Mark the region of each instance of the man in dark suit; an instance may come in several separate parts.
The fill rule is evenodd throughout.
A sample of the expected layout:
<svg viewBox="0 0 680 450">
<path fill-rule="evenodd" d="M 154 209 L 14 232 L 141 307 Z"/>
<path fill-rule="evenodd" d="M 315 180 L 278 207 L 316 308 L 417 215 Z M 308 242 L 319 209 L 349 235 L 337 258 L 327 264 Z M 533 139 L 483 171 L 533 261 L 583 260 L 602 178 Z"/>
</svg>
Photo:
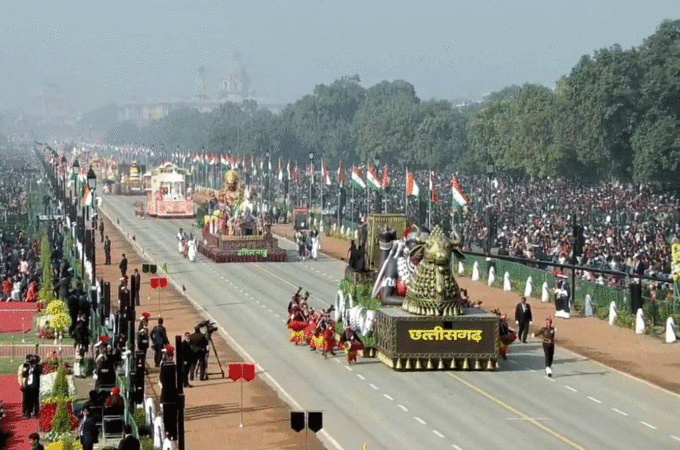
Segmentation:
<svg viewBox="0 0 680 450">
<path fill-rule="evenodd" d="M 162 357 L 162 353 L 163 347 L 169 343 L 167 336 L 166 330 L 163 324 L 163 318 L 159 318 L 158 323 L 152 330 L 150 334 L 150 340 L 152 344 L 154 351 L 154 359 L 155 367 L 159 367 L 161 362 Z"/>
<path fill-rule="evenodd" d="M 108 236 L 108 234 L 105 238 L 104 244 L 105 258 L 105 264 L 110 266 L 111 262 L 111 242 Z"/>
<path fill-rule="evenodd" d="M 82 411 L 84 415 L 79 428 L 79 435 L 80 441 L 84 450 L 93 450 L 94 444 L 98 442 L 99 430 L 95 418 L 91 413 L 89 406 Z"/>
<path fill-rule="evenodd" d="M 532 314 L 530 305 L 526 301 L 526 297 L 521 297 L 521 302 L 517 304 L 515 312 L 515 320 L 518 325 L 518 339 L 524 343 L 526 343 L 529 327 L 532 322 Z"/>
<path fill-rule="evenodd" d="M 128 261 L 125 254 L 123 252 L 121 261 L 119 265 L 119 268 L 121 272 L 121 277 L 125 278 L 127 277 Z"/>
<path fill-rule="evenodd" d="M 140 306 L 140 297 L 141 275 L 136 267 L 131 277 L 130 287 L 132 298 L 131 303 L 137 306 Z"/>
<path fill-rule="evenodd" d="M 140 450 L 141 446 L 139 440 L 132 434 L 132 430 L 130 425 L 124 425 L 124 431 L 125 437 L 119 442 L 118 450 Z"/>
</svg>

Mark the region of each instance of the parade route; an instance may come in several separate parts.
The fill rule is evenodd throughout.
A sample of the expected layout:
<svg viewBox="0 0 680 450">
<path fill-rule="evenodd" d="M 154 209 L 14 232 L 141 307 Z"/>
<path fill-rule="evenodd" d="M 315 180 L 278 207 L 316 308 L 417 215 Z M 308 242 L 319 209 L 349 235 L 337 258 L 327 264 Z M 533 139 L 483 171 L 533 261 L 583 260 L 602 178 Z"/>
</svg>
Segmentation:
<svg viewBox="0 0 680 450">
<path fill-rule="evenodd" d="M 200 308 L 217 322 L 239 351 L 255 361 L 282 398 L 296 408 L 324 411 L 324 430 L 319 436 L 328 448 L 359 449 L 365 442 L 369 449 L 457 448 L 464 450 L 483 448 L 604 448 L 680 448 L 680 421 L 673 412 L 680 408 L 678 396 L 640 382 L 585 358 L 558 348 L 555 356 L 556 378 L 547 378 L 543 371 L 543 354 L 538 341 L 513 345 L 508 361 L 501 361 L 501 370 L 494 372 L 395 372 L 373 359 L 360 359 L 356 365 L 347 366 L 341 354 L 326 360 L 306 347 L 289 344 L 285 325 L 287 305 L 291 295 L 299 286 L 311 293 L 311 306 L 324 309 L 332 303 L 346 264 L 326 255 L 318 261 L 298 261 L 291 243 L 280 239 L 281 247 L 289 250 L 289 263 L 261 263 L 217 264 L 200 255 L 193 264 L 178 254 L 175 234 L 179 228 L 192 229 L 193 220 L 164 220 L 135 217 L 132 207 L 135 197 L 104 196 L 102 209 L 140 246 L 142 255 L 161 266 L 167 264 L 170 279 Z"/>
</svg>

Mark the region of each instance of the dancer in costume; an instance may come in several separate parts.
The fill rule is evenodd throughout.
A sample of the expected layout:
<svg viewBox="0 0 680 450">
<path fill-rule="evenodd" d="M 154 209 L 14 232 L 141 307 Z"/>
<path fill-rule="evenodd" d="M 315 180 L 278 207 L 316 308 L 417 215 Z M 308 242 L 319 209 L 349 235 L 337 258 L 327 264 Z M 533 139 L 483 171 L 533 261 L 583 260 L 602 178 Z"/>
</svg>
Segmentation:
<svg viewBox="0 0 680 450">
<path fill-rule="evenodd" d="M 507 314 L 501 314 L 499 324 L 499 353 L 504 360 L 508 359 L 506 358 L 507 350 L 510 344 L 516 340 L 517 336 L 515 332 L 509 328 L 507 321 Z"/>
<path fill-rule="evenodd" d="M 293 308 L 293 309 L 289 317 L 288 325 L 289 333 L 289 340 L 297 345 L 304 342 L 304 331 L 307 326 L 307 321 L 303 313 L 302 309 L 298 306 Z"/>
<path fill-rule="evenodd" d="M 337 344 L 335 336 L 334 325 L 333 321 L 329 320 L 323 333 L 323 354 L 325 359 L 329 353 L 334 356 L 335 355 L 334 350 Z"/>
<path fill-rule="evenodd" d="M 543 336 L 543 347 L 545 359 L 545 366 L 546 374 L 550 377 L 552 377 L 552 367 L 555 346 L 554 342 L 556 329 L 552 325 L 552 320 L 550 316 L 546 317 L 545 326 L 536 333 L 535 332 L 534 337 L 539 336 Z"/>
<path fill-rule="evenodd" d="M 347 324 L 339 340 L 341 345 L 344 349 L 348 365 L 356 362 L 357 356 L 358 351 L 364 348 L 363 344 L 354 330 L 352 329 L 350 324 Z"/>
</svg>

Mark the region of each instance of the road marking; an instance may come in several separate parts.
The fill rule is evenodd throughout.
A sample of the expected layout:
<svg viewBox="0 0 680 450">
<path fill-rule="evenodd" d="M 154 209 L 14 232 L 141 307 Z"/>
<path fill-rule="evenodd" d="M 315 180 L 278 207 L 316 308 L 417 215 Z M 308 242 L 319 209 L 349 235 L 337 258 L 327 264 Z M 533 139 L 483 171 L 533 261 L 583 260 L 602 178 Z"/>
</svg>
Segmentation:
<svg viewBox="0 0 680 450">
<path fill-rule="evenodd" d="M 454 444 L 452 444 L 452 447 L 457 450 L 462 450 L 462 448 Z"/>
<path fill-rule="evenodd" d="M 354 371 L 353 370 L 350 366 L 345 366 L 346 369 L 350 371 Z"/>
<path fill-rule="evenodd" d="M 622 415 L 627 416 L 628 416 L 628 413 L 626 413 L 622 411 L 615 408 L 612 408 L 612 410 Z"/>
<path fill-rule="evenodd" d="M 420 423 L 424 425 L 426 424 L 426 422 L 420 418 L 416 416 L 414 416 L 414 419 Z"/>
<path fill-rule="evenodd" d="M 373 389 L 378 390 L 378 387 L 373 384 L 370 384 L 370 385 Z"/>
<path fill-rule="evenodd" d="M 279 318 L 281 317 L 278 313 L 274 313 L 276 317 L 280 317 Z"/>
<path fill-rule="evenodd" d="M 390 396 L 387 394 L 383 394 L 384 397 L 391 401 L 395 400 Z"/>
<path fill-rule="evenodd" d="M 602 403 L 603 402 L 595 398 L 588 396 L 587 398 L 599 404 L 600 404 Z"/>
<path fill-rule="evenodd" d="M 341 364 L 342 364 L 342 361 L 339 359 L 335 359 L 335 362 Z"/>
<path fill-rule="evenodd" d="M 578 392 L 578 390 L 571 387 L 567 385 L 565 385 L 565 389 L 566 388 L 573 392 Z"/>
<path fill-rule="evenodd" d="M 652 429 L 656 430 L 658 428 L 650 424 L 643 421 L 640 421 L 640 423 Z"/>
<path fill-rule="evenodd" d="M 673 435 L 671 435 L 671 439 L 672 438 L 677 441 L 680 441 L 680 438 Z"/>
<path fill-rule="evenodd" d="M 575 449 L 581 450 L 585 450 L 584 448 L 559 433 L 536 420 L 531 418 L 525 414 L 499 399 L 490 394 L 484 390 L 463 379 L 464 378 L 446 371 L 446 374 L 495 403 L 500 406 L 518 416 L 524 418 L 529 422 Z"/>
<path fill-rule="evenodd" d="M 408 409 L 404 406 L 400 404 L 397 406 L 404 411 L 407 412 L 408 412 Z"/>
<path fill-rule="evenodd" d="M 556 382 L 557 381 L 553 379 L 553 378 L 546 375 L 545 378 L 550 381 L 552 382 Z"/>
<path fill-rule="evenodd" d="M 363 380 L 365 380 L 365 377 L 360 374 L 357 374 L 357 377 Z"/>
<path fill-rule="evenodd" d="M 444 435 L 438 431 L 436 430 L 432 430 L 434 434 L 441 438 L 444 438 Z"/>
</svg>

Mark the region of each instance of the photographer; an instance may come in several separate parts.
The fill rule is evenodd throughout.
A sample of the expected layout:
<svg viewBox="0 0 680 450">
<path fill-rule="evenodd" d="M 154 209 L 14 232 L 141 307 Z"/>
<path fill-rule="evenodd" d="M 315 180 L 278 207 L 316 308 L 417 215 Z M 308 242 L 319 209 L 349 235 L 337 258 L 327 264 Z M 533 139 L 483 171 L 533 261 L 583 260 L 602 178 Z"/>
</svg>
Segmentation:
<svg viewBox="0 0 680 450">
<path fill-rule="evenodd" d="M 201 332 L 201 327 L 205 325 L 209 334 L 212 328 L 210 323 L 203 322 L 195 327 L 195 332 L 191 334 L 189 340 L 193 354 L 193 358 L 190 370 L 190 380 L 193 380 L 195 373 L 202 382 L 208 379 L 206 372 L 208 347 L 209 343 L 207 336 Z"/>
<path fill-rule="evenodd" d="M 41 369 L 39 362 L 39 356 L 33 355 L 27 355 L 25 363 L 19 368 L 19 381 L 23 396 L 22 408 L 24 415 L 30 418 L 32 415 L 37 417 L 39 413 L 39 393 Z"/>
</svg>

